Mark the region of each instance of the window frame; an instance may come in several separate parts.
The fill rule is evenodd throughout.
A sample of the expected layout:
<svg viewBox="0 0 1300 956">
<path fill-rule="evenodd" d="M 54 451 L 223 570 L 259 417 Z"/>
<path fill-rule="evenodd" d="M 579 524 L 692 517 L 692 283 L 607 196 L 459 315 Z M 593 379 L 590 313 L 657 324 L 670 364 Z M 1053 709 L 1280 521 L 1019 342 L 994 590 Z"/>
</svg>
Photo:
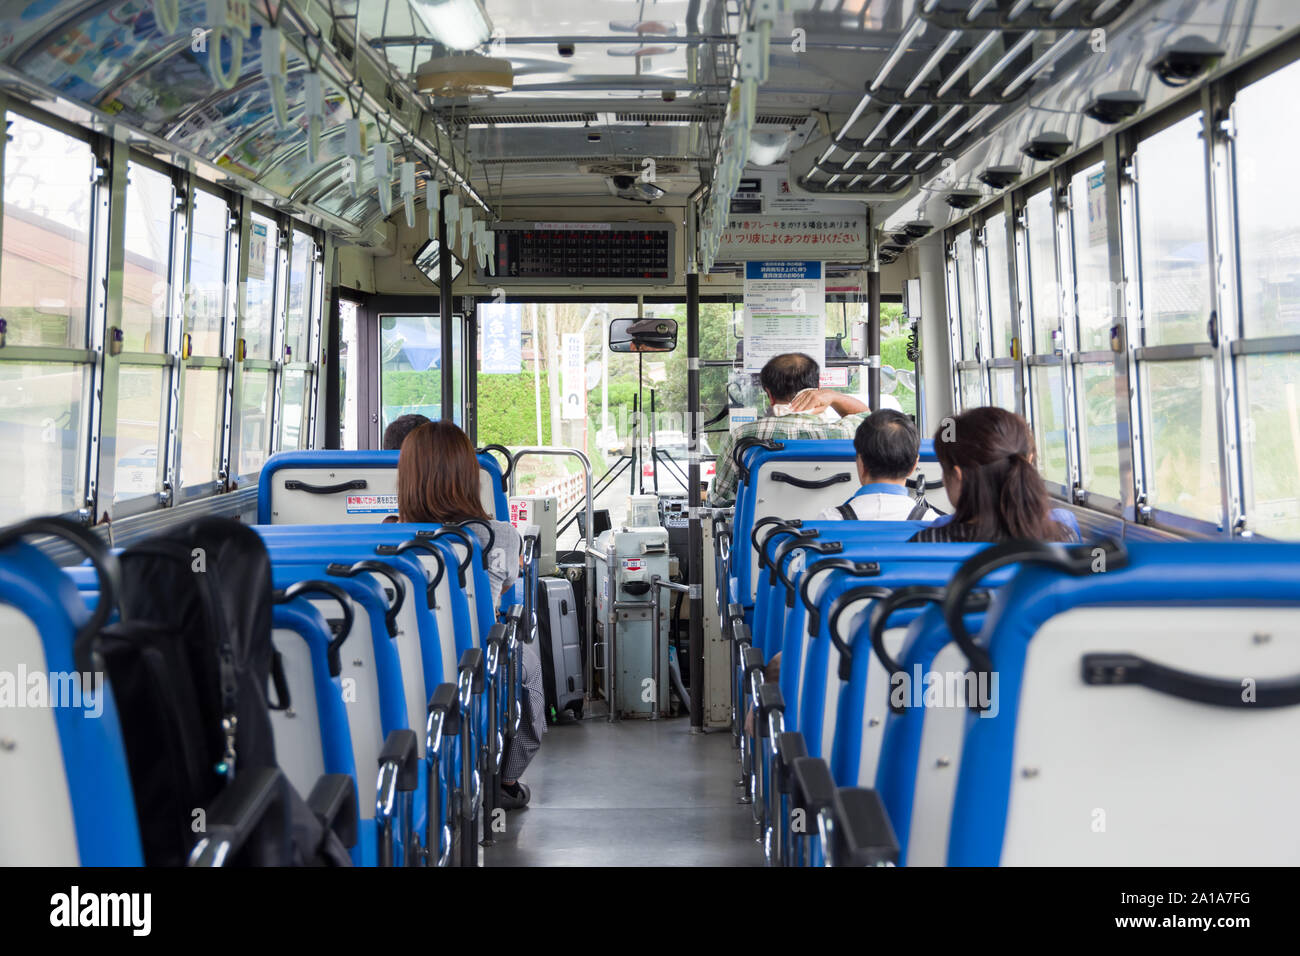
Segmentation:
<svg viewBox="0 0 1300 956">
<path fill-rule="evenodd" d="M 1204 341 L 1146 346 L 1146 304 L 1143 298 L 1144 263 L 1141 255 L 1140 150 L 1142 142 L 1195 115 L 1201 118 L 1202 168 L 1206 183 L 1204 199 L 1208 274 L 1207 305 L 1211 317 L 1221 314 L 1215 264 L 1217 249 L 1214 225 L 1211 143 L 1207 143 L 1213 123 L 1201 97 L 1184 97 L 1157 114 L 1129 127 L 1116 137 L 1121 177 L 1120 187 L 1123 207 L 1122 228 L 1126 277 L 1126 302 L 1130 316 L 1126 336 L 1134 386 L 1129 392 L 1130 417 L 1135 424 L 1133 443 L 1138 464 L 1133 473 L 1134 497 L 1133 520 L 1170 531 L 1219 536 L 1230 526 L 1227 496 L 1228 458 L 1222 441 L 1224 418 L 1221 402 L 1216 402 L 1216 449 L 1219 464 L 1220 520 L 1214 521 L 1149 503 L 1156 457 L 1153 424 L 1150 419 L 1148 384 L 1152 368 L 1162 363 L 1212 360 L 1216 395 L 1223 393 L 1224 372 L 1220 354 L 1208 332 Z"/>
<path fill-rule="evenodd" d="M 17 365 L 41 364 L 64 365 L 83 369 L 77 428 L 77 463 L 73 493 L 77 506 L 58 514 L 91 524 L 97 513 L 101 463 L 100 423 L 104 401 L 105 313 L 108 299 L 103 286 L 108 277 L 106 226 L 110 196 L 106 180 L 109 168 L 105 151 L 108 147 L 106 139 L 0 91 L 0 117 L 13 113 L 33 123 L 43 126 L 88 145 L 95 163 L 90 193 L 90 232 L 87 238 L 87 272 L 85 329 L 82 346 L 6 345 L 0 352 L 0 361 Z M 6 137 L 0 137 L 0 170 L 4 169 L 8 142 Z M 0 193 L 0 241 L 3 236 L 3 197 Z"/>
</svg>

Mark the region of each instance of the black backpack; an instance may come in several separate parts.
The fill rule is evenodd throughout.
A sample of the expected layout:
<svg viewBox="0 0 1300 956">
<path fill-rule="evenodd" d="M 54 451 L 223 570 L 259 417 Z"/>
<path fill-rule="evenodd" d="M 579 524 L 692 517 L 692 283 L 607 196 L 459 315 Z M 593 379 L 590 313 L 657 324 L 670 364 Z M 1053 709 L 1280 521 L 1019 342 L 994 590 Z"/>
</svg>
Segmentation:
<svg viewBox="0 0 1300 956">
<path fill-rule="evenodd" d="M 121 554 L 120 622 L 103 629 L 97 642 L 115 697 L 124 735 L 146 865 L 183 866 L 202 831 L 203 814 L 236 774 L 277 767 L 269 709 L 288 707 L 286 685 L 271 638 L 272 577 L 270 560 L 259 534 L 234 520 L 204 517 L 130 547 Z M 234 862 L 249 865 L 351 864 L 346 849 L 289 787 L 289 840 L 281 833 L 249 841 Z M 268 703 L 267 685 L 274 678 L 275 703 Z"/>
</svg>

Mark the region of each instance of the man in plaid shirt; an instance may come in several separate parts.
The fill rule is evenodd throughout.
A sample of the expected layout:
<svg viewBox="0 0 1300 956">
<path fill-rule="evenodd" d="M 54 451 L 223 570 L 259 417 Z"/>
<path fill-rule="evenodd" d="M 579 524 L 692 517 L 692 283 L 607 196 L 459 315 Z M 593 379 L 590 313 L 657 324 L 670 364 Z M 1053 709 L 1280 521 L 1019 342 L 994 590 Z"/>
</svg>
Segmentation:
<svg viewBox="0 0 1300 956">
<path fill-rule="evenodd" d="M 820 368 L 814 359 L 802 353 L 786 353 L 774 357 L 766 363 L 760 374 L 760 382 L 772 408 L 769 416 L 739 426 L 724 442 L 717 456 L 715 480 L 709 498 L 710 504 L 718 508 L 734 501 L 739 475 L 732 454 L 736 442 L 742 437 L 754 437 L 768 440 L 853 438 L 858 426 L 870 411 L 865 404 L 853 397 L 833 390 L 819 388 Z M 828 406 L 841 416 L 838 421 L 826 422 L 822 416 Z"/>
</svg>

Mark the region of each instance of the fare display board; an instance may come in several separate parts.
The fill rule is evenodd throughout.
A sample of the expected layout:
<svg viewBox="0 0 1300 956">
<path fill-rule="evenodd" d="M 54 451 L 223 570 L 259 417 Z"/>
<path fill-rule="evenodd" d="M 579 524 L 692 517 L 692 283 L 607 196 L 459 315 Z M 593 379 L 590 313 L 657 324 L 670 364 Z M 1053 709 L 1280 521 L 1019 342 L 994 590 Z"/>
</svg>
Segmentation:
<svg viewBox="0 0 1300 956">
<path fill-rule="evenodd" d="M 670 285 L 675 279 L 673 226 L 669 224 L 627 222 L 619 223 L 503 222 L 495 226 L 495 275 L 479 268 L 479 280 L 489 284 L 496 279 L 543 283 L 625 284 L 639 282 Z"/>
</svg>

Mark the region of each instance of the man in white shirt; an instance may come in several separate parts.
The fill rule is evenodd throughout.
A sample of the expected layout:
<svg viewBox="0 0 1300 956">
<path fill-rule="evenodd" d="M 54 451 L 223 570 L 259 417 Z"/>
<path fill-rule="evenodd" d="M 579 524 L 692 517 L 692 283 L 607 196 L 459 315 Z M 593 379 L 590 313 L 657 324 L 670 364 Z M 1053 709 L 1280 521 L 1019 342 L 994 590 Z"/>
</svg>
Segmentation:
<svg viewBox="0 0 1300 956">
<path fill-rule="evenodd" d="M 933 520 L 941 515 L 922 499 L 914 499 L 904 483 L 917 467 L 919 456 L 919 433 L 911 418 L 898 411 L 883 408 L 867 416 L 857 428 L 854 438 L 858 473 L 862 486 L 846 503 L 826 509 L 817 516 L 821 520 Z"/>
</svg>

